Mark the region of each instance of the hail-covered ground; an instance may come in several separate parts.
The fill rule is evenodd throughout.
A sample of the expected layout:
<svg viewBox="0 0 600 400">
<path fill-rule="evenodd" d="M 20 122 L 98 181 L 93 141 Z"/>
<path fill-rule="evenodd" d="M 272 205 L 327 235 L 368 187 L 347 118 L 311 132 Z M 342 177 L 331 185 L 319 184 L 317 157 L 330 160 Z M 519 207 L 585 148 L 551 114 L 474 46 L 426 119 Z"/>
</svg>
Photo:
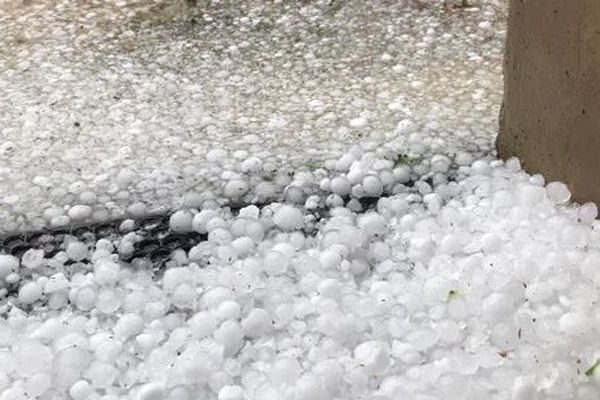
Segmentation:
<svg viewBox="0 0 600 400">
<path fill-rule="evenodd" d="M 143 2 L 7 2 L 1 3 L 0 98 L 0 230 L 15 233 L 0 242 L 0 399 L 147 400 L 173 399 L 270 400 L 597 399 L 600 394 L 599 346 L 600 228 L 595 204 L 573 205 L 566 185 L 523 172 L 517 159 L 498 161 L 491 153 L 500 96 L 500 69 L 504 6 L 488 0 L 468 9 L 434 2 L 212 2 L 187 11 L 183 3 Z M 167 219 L 146 215 L 171 211 Z"/>
</svg>

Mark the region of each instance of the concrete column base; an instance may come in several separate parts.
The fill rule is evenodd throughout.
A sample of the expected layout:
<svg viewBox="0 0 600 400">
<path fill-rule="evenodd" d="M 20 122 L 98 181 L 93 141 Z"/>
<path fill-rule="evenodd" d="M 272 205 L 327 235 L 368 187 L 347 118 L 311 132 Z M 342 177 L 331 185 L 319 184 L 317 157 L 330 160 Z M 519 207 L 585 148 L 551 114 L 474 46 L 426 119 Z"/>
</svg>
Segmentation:
<svg viewBox="0 0 600 400">
<path fill-rule="evenodd" d="M 518 156 L 526 170 L 531 173 L 542 173 L 548 181 L 561 180 L 568 184 L 576 201 L 594 201 L 600 205 L 600 0 L 511 0 L 505 56 L 505 88 L 503 109 L 500 118 L 500 131 L 497 141 L 498 155 L 503 158 Z"/>
</svg>

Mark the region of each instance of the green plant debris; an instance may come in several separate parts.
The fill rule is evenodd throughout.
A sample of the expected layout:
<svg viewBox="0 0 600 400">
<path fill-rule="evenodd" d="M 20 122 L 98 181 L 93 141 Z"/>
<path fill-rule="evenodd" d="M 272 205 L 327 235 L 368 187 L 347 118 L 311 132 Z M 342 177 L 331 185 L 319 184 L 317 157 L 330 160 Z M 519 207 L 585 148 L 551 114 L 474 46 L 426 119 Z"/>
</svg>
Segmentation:
<svg viewBox="0 0 600 400">
<path fill-rule="evenodd" d="M 459 296 L 459 292 L 456 290 L 449 290 L 448 295 L 448 301 L 450 301 L 458 297 Z"/>
<path fill-rule="evenodd" d="M 600 364 L 600 359 L 598 359 L 585 371 L 585 375 L 589 377 L 591 377 L 594 375 L 595 371 Z"/>
<path fill-rule="evenodd" d="M 316 170 L 317 169 L 321 166 L 319 162 L 315 161 L 308 161 L 305 163 L 305 167 L 312 171 Z"/>
<path fill-rule="evenodd" d="M 411 163 L 411 160 L 409 156 L 405 154 L 401 153 L 397 155 L 396 155 L 393 160 L 394 162 L 394 167 L 397 167 L 401 165 L 406 165 Z"/>
</svg>

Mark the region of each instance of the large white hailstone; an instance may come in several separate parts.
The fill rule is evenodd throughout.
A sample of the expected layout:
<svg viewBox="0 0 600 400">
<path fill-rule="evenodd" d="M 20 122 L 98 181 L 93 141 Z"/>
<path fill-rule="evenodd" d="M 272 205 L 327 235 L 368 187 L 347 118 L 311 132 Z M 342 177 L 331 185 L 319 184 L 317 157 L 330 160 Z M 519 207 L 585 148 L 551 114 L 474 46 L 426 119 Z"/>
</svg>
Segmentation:
<svg viewBox="0 0 600 400">
<path fill-rule="evenodd" d="M 200 311 L 194 315 L 189 319 L 187 323 L 191 330 L 193 336 L 198 339 L 202 339 L 211 336 L 217 327 L 217 318 L 211 313 L 204 311 Z"/>
<path fill-rule="evenodd" d="M 335 162 L 335 169 L 339 171 L 347 171 L 355 160 L 355 158 L 352 154 L 348 153 L 346 154 L 345 154 L 341 157 Z"/>
<path fill-rule="evenodd" d="M 329 278 L 331 279 L 326 279 L 319 283 L 318 290 L 319 294 L 322 296 L 333 299 L 339 299 L 341 295 L 341 287 L 340 283 L 337 279 Z"/>
<path fill-rule="evenodd" d="M 275 387 L 279 387 L 283 385 L 291 385 L 295 384 L 302 371 L 301 367 L 297 360 L 290 357 L 281 357 L 272 364 L 269 374 L 269 380 Z"/>
<path fill-rule="evenodd" d="M 225 320 L 221 325 L 214 333 L 214 337 L 219 343 L 223 345 L 224 353 L 225 356 L 231 356 L 235 354 L 241 347 L 243 343 L 243 330 L 237 322 L 230 320 Z"/>
<path fill-rule="evenodd" d="M 166 270 L 163 276 L 162 286 L 164 291 L 171 293 L 175 290 L 176 287 L 183 283 L 193 282 L 192 275 L 190 269 L 186 267 L 177 267 L 173 268 L 170 268 Z"/>
<path fill-rule="evenodd" d="M 86 244 L 78 241 L 73 241 L 67 245 L 66 250 L 67 255 L 71 260 L 76 261 L 80 261 L 88 257 L 89 253 L 88 254 L 88 249 Z"/>
<path fill-rule="evenodd" d="M 282 252 L 277 250 L 271 250 L 266 253 L 264 260 L 264 270 L 267 274 L 272 275 L 278 275 L 286 272 L 288 269 L 291 260 L 292 259 Z"/>
<path fill-rule="evenodd" d="M 228 154 L 226 150 L 222 149 L 212 149 L 207 153 L 206 157 L 209 162 L 214 163 L 218 163 L 226 159 Z"/>
<path fill-rule="evenodd" d="M 0 279 L 5 279 L 9 274 L 17 272 L 20 266 L 20 262 L 18 258 L 11 255 L 0 255 Z"/>
<path fill-rule="evenodd" d="M 223 192 L 224 196 L 230 199 L 237 199 L 244 195 L 249 189 L 248 184 L 245 180 L 236 178 L 235 178 L 228 181 L 223 188 Z"/>
<path fill-rule="evenodd" d="M 571 198 L 571 194 L 568 188 L 564 183 L 560 182 L 550 182 L 546 187 L 546 191 L 548 198 L 556 204 L 564 204 L 568 202 Z"/>
<path fill-rule="evenodd" d="M 351 127 L 355 129 L 361 129 L 365 128 L 368 124 L 368 120 L 364 116 L 360 116 L 352 119 L 349 122 L 350 127 Z"/>
<path fill-rule="evenodd" d="M 70 387 L 69 392 L 70 397 L 74 400 L 83 400 L 87 398 L 93 393 L 94 389 L 87 380 L 78 380 Z"/>
<path fill-rule="evenodd" d="M 277 208 L 273 216 L 273 221 L 277 227 L 285 231 L 290 231 L 298 229 L 302 227 L 303 223 L 303 214 L 301 210 L 293 206 L 289 205 L 282 205 Z"/>
<path fill-rule="evenodd" d="M 242 387 L 235 385 L 226 385 L 221 387 L 218 393 L 218 400 L 244 400 L 244 391 Z"/>
<path fill-rule="evenodd" d="M 20 303 L 26 305 L 31 304 L 38 300 L 40 300 L 43 296 L 43 289 L 41 284 L 37 282 L 28 282 L 20 288 L 18 295 L 18 299 Z"/>
<path fill-rule="evenodd" d="M 24 388 L 28 395 L 29 396 L 37 398 L 44 394 L 51 387 L 52 381 L 51 377 L 46 373 L 36 373 L 25 380 Z"/>
<path fill-rule="evenodd" d="M 546 191 L 543 187 L 535 185 L 527 184 L 522 184 L 517 187 L 517 196 L 521 205 L 532 207 L 537 205 L 541 203 L 546 197 Z"/>
<path fill-rule="evenodd" d="M 359 216 L 358 222 L 358 226 L 362 232 L 369 236 L 374 237 L 382 237 L 386 230 L 387 223 L 384 217 L 377 213 L 371 212 L 366 214 Z"/>
<path fill-rule="evenodd" d="M 340 263 L 341 263 L 342 259 L 341 255 L 337 252 L 333 250 L 324 250 L 319 256 L 319 261 L 321 265 L 324 269 L 334 270 L 339 267 Z"/>
<path fill-rule="evenodd" d="M 396 131 L 398 134 L 402 134 L 406 135 L 411 133 L 415 131 L 416 130 L 416 126 L 412 120 L 408 119 L 404 119 L 400 121 L 399 122 L 396 127 Z"/>
<path fill-rule="evenodd" d="M 111 387 L 119 375 L 119 371 L 116 367 L 111 364 L 105 362 L 97 361 L 93 361 L 86 371 L 85 375 L 90 379 L 92 386 L 96 389 L 105 389 Z"/>
<path fill-rule="evenodd" d="M 455 254 L 461 251 L 462 245 L 459 236 L 452 234 L 448 234 L 443 237 L 440 244 L 440 252 L 444 254 L 451 255 Z"/>
<path fill-rule="evenodd" d="M 135 400 L 161 400 L 165 399 L 165 390 L 161 383 L 153 382 L 152 383 L 148 383 L 141 386 L 136 393 Z"/>
<path fill-rule="evenodd" d="M 328 400 L 331 398 L 328 393 L 326 389 L 322 379 L 312 375 L 300 377 L 295 384 L 295 400 Z"/>
<path fill-rule="evenodd" d="M 137 335 L 143 331 L 144 325 L 144 321 L 142 317 L 136 314 L 132 313 L 128 313 L 121 316 L 118 320 L 113 329 L 116 336 L 123 340 L 125 340 L 132 336 Z"/>
<path fill-rule="evenodd" d="M 272 324 L 272 320 L 268 312 L 261 308 L 253 308 L 249 313 L 241 322 L 241 326 L 245 335 L 251 338 L 258 338 L 270 331 Z"/>
<path fill-rule="evenodd" d="M 439 155 L 434 155 L 431 159 L 431 170 L 434 172 L 442 173 L 446 173 L 449 169 L 451 163 L 450 159 L 446 156 L 437 154 Z"/>
<path fill-rule="evenodd" d="M 255 173 L 261 170 L 262 166 L 262 162 L 259 157 L 255 157 L 253 156 L 248 158 L 241 163 L 241 168 L 242 172 L 249 173 Z"/>
<path fill-rule="evenodd" d="M 563 315 L 559 320 L 559 326 L 562 332 L 566 333 L 568 335 L 576 335 L 584 333 L 590 331 L 592 328 L 592 322 L 585 314 L 573 312 L 570 312 Z"/>
<path fill-rule="evenodd" d="M 300 187 L 291 185 L 286 188 L 285 193 L 285 197 L 286 201 L 293 203 L 300 204 L 302 204 L 304 200 L 305 196 L 304 190 Z"/>
<path fill-rule="evenodd" d="M 106 314 L 111 314 L 115 312 L 120 308 L 121 302 L 115 290 L 109 289 L 104 289 L 99 291 L 96 301 L 96 308 L 100 311 Z"/>
<path fill-rule="evenodd" d="M 237 301 L 231 300 L 227 300 L 222 302 L 217 309 L 216 313 L 217 317 L 223 320 L 229 319 L 231 320 L 235 320 L 239 317 L 241 312 L 241 308 Z"/>
<path fill-rule="evenodd" d="M 176 233 L 187 233 L 192 231 L 193 227 L 192 220 L 193 222 L 193 216 L 189 211 L 185 210 L 180 210 L 173 213 L 170 217 L 169 222 L 169 226 L 172 231 Z"/>
<path fill-rule="evenodd" d="M 44 251 L 40 249 L 32 249 L 34 248 L 28 250 L 23 254 L 22 259 L 22 265 L 29 269 L 37 269 L 44 266 L 45 262 L 44 255 Z"/>
<path fill-rule="evenodd" d="M 591 202 L 587 202 L 580 207 L 578 211 L 578 218 L 583 224 L 591 225 L 598 215 L 598 208 L 595 203 Z"/>
<path fill-rule="evenodd" d="M 368 341 L 360 344 L 354 349 L 354 357 L 357 362 L 364 367 L 367 372 L 373 375 L 384 373 L 390 364 L 390 359 L 389 350 L 386 344 L 378 341 Z"/>
<path fill-rule="evenodd" d="M 71 220 L 76 221 L 80 221 L 84 220 L 88 218 L 92 215 L 93 209 L 89 205 L 85 205 L 79 204 L 80 205 L 75 205 L 71 207 L 68 211 L 68 215 Z"/>
<path fill-rule="evenodd" d="M 513 383 L 511 394 L 511 400 L 534 400 L 538 399 L 538 391 L 536 386 L 531 378 L 520 376 L 518 376 Z"/>
<path fill-rule="evenodd" d="M 374 175 L 368 175 L 363 178 L 362 183 L 362 187 L 364 191 L 366 196 L 371 197 L 380 197 L 383 192 L 383 186 L 381 181 L 378 176 Z"/>
<path fill-rule="evenodd" d="M 513 312 L 513 301 L 509 296 L 503 293 L 492 293 L 482 301 L 482 317 L 492 323 L 497 323 L 505 320 L 511 316 Z"/>
<path fill-rule="evenodd" d="M 481 242 L 482 250 L 487 253 L 492 253 L 496 252 L 500 250 L 502 245 L 502 241 L 500 237 L 493 233 L 485 233 L 481 238 Z"/>
<path fill-rule="evenodd" d="M 119 264 L 108 259 L 99 259 L 94 265 L 94 279 L 96 283 L 100 285 L 113 286 L 116 284 L 119 278 L 120 268 Z"/>
</svg>

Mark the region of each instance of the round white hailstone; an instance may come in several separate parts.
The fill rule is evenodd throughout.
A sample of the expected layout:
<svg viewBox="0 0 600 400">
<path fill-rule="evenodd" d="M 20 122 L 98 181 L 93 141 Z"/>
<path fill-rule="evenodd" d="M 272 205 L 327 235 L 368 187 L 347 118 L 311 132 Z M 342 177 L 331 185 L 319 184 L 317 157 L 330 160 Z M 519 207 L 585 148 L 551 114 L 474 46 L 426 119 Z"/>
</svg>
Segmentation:
<svg viewBox="0 0 600 400">
<path fill-rule="evenodd" d="M 301 367 L 296 359 L 289 357 L 281 357 L 275 361 L 271 367 L 269 374 L 269 380 L 275 387 L 279 387 L 283 385 L 292 385 L 296 383 L 302 371 Z"/>
<path fill-rule="evenodd" d="M 242 387 L 235 385 L 225 385 L 219 390 L 218 395 L 218 400 L 244 400 L 244 391 Z"/>
<path fill-rule="evenodd" d="M 38 397 L 44 394 L 51 386 L 52 382 L 51 378 L 48 374 L 44 373 L 37 373 L 27 378 L 24 384 L 24 388 L 28 395 L 32 397 Z"/>
<path fill-rule="evenodd" d="M 242 321 L 241 324 L 245 336 L 252 338 L 258 338 L 263 335 L 270 330 L 272 324 L 272 320 L 268 312 L 261 308 L 253 308 L 249 313 Z"/>
<path fill-rule="evenodd" d="M 327 206 L 331 208 L 340 207 L 344 205 L 344 200 L 339 195 L 335 194 L 331 194 L 326 198 L 325 202 Z"/>
<path fill-rule="evenodd" d="M 459 237 L 456 235 L 450 234 L 443 237 L 440 246 L 440 252 L 444 254 L 452 255 L 458 253 L 462 248 L 462 246 Z"/>
<path fill-rule="evenodd" d="M 208 309 L 215 310 L 223 302 L 234 298 L 232 290 L 228 288 L 224 287 L 216 287 L 207 291 L 203 296 L 203 301 Z"/>
<path fill-rule="evenodd" d="M 225 185 L 223 189 L 223 195 L 230 199 L 237 199 L 244 195 L 248 190 L 248 185 L 246 181 L 241 179 L 230 179 Z"/>
<path fill-rule="evenodd" d="M 377 176 L 373 175 L 368 175 L 363 178 L 362 183 L 362 187 L 366 196 L 371 197 L 380 197 L 383 192 L 383 186 L 380 180 Z"/>
<path fill-rule="evenodd" d="M 135 397 L 136 400 L 161 400 L 165 399 L 165 391 L 163 386 L 158 383 L 154 382 L 152 383 L 148 383 L 143 385 L 139 388 Z"/>
<path fill-rule="evenodd" d="M 173 213 L 170 217 L 169 222 L 169 226 L 172 231 L 176 233 L 187 233 L 192 231 L 193 227 L 192 223 L 193 219 L 192 215 L 189 211 L 185 210 L 180 210 Z"/>
<path fill-rule="evenodd" d="M 183 206 L 187 208 L 193 208 L 198 209 L 200 208 L 202 204 L 204 199 L 201 193 L 200 193 L 193 191 L 189 191 L 184 194 L 183 199 Z"/>
<path fill-rule="evenodd" d="M 243 333 L 242 329 L 239 324 L 231 320 L 225 320 L 221 325 L 214 333 L 214 337 L 219 343 L 223 345 L 224 351 L 224 356 L 230 356 L 234 354 L 239 350 L 243 343 Z"/>
<path fill-rule="evenodd" d="M 105 250 L 111 254 L 114 250 L 114 246 L 110 240 L 104 238 L 99 240 L 96 243 L 96 250 Z"/>
<path fill-rule="evenodd" d="M 103 313 L 107 314 L 111 314 L 117 311 L 120 307 L 120 301 L 116 294 L 114 290 L 105 289 L 99 292 L 96 301 L 96 308 Z"/>
<path fill-rule="evenodd" d="M 543 201 L 546 196 L 546 192 L 544 188 L 536 185 L 525 184 L 519 186 L 517 194 L 519 200 L 521 204 L 531 207 L 535 206 L 539 204 Z"/>
<path fill-rule="evenodd" d="M 369 257 L 375 261 L 380 262 L 390 258 L 391 252 L 390 246 L 383 242 L 379 241 L 371 244 L 369 248 Z"/>
<path fill-rule="evenodd" d="M 67 226 L 71 221 L 69 217 L 65 215 L 60 215 L 62 216 L 57 216 L 52 218 L 49 224 L 53 227 L 60 227 Z"/>
<path fill-rule="evenodd" d="M 75 205 L 69 209 L 68 214 L 69 218 L 74 221 L 82 221 L 88 218 L 92 215 L 93 210 L 91 209 L 93 208 L 88 205 L 84 205 L 78 204 L 80 205 Z"/>
<path fill-rule="evenodd" d="M 226 150 L 222 149 L 212 149 L 207 153 L 206 158 L 207 160 L 212 163 L 216 163 L 226 159 L 228 154 Z"/>
<path fill-rule="evenodd" d="M 351 128 L 357 129 L 361 129 L 365 128 L 368 124 L 368 120 L 365 117 L 361 116 L 362 117 L 357 117 L 350 120 L 349 124 Z"/>
<path fill-rule="evenodd" d="M 108 286 L 112 286 L 116 284 L 119 278 L 120 270 L 120 265 L 108 259 L 99 259 L 94 265 L 94 279 L 97 284 L 102 285 Z"/>
<path fill-rule="evenodd" d="M 43 294 L 43 290 L 42 285 L 37 282 L 28 282 L 20 288 L 18 295 L 18 299 L 21 304 L 31 304 L 38 300 L 42 298 Z"/>
<path fill-rule="evenodd" d="M 400 120 L 396 127 L 396 132 L 399 134 L 408 134 L 412 133 L 416 130 L 416 126 L 411 120 L 407 119 Z"/>
<path fill-rule="evenodd" d="M 170 268 L 165 271 L 162 282 L 163 290 L 171 294 L 176 288 L 178 286 L 183 283 L 188 283 L 192 281 L 192 278 L 190 269 L 186 267 L 177 267 L 173 268 Z"/>
<path fill-rule="evenodd" d="M 355 158 L 352 154 L 346 153 L 348 154 L 345 154 L 341 157 L 335 162 L 335 169 L 339 171 L 347 171 L 355 160 Z"/>
<path fill-rule="evenodd" d="M 250 237 L 246 236 L 243 236 L 236 239 L 231 243 L 231 247 L 234 249 L 235 253 L 243 257 L 249 253 L 253 249 L 254 245 L 254 241 Z"/>
<path fill-rule="evenodd" d="M 220 304 L 217 310 L 217 315 L 220 319 L 224 320 L 228 319 L 235 320 L 240 316 L 241 311 L 241 307 L 236 301 L 232 300 L 226 300 Z"/>
<path fill-rule="evenodd" d="M 288 186 L 285 191 L 285 197 L 286 201 L 293 203 L 300 204 L 302 204 L 304 200 L 305 194 L 302 188 L 297 186 Z"/>
<path fill-rule="evenodd" d="M 197 295 L 198 294 L 195 287 L 189 283 L 182 283 L 177 286 L 173 291 L 171 298 L 173 305 L 179 308 L 190 308 L 193 306 L 193 302 Z"/>
<path fill-rule="evenodd" d="M 78 241 L 73 241 L 67 245 L 66 250 L 67 255 L 71 260 L 76 261 L 81 261 L 89 256 L 89 252 L 88 254 L 88 249 L 86 244 Z"/>
<path fill-rule="evenodd" d="M 322 267 L 326 269 L 330 269 L 334 270 L 334 269 L 338 268 L 342 260 L 341 256 L 338 252 L 331 250 L 324 250 L 319 256 L 319 261 Z"/>
<path fill-rule="evenodd" d="M 373 375 L 383 374 L 390 364 L 389 348 L 385 344 L 375 341 L 367 341 L 357 346 L 354 350 L 354 357 L 358 363 L 364 366 L 367 372 Z"/>
<path fill-rule="evenodd" d="M 331 279 L 326 279 L 319 284 L 318 291 L 320 295 L 329 298 L 333 299 L 337 299 L 341 296 L 341 291 L 340 282 L 336 279 L 329 278 Z"/>
<path fill-rule="evenodd" d="M 72 297 L 72 301 L 79 309 L 84 311 L 89 310 L 94 307 L 96 301 L 97 295 L 96 290 L 91 286 L 86 286 L 76 291 Z"/>
<path fill-rule="evenodd" d="M 238 258 L 238 254 L 232 246 L 223 245 L 221 245 L 217 247 L 217 257 L 223 262 L 227 264 L 229 264 L 236 260 Z"/>
<path fill-rule="evenodd" d="M 265 182 L 258 183 L 254 189 L 254 193 L 256 196 L 257 201 L 264 202 L 273 199 L 277 198 L 281 188 L 276 184 L 272 182 Z"/>
<path fill-rule="evenodd" d="M 502 240 L 496 234 L 492 233 L 485 233 L 481 238 L 481 245 L 484 252 L 488 253 L 492 253 L 496 252 L 501 249 L 502 244 Z"/>
<path fill-rule="evenodd" d="M 564 183 L 560 182 L 550 182 L 546 187 L 546 191 L 548 198 L 556 204 L 564 204 L 568 202 L 571 198 L 571 194 L 568 188 Z"/>
<path fill-rule="evenodd" d="M 193 230 L 199 233 L 204 234 L 208 233 L 208 229 L 207 226 L 209 221 L 213 219 L 217 215 L 215 211 L 210 209 L 208 210 L 203 210 L 196 214 L 192 220 L 192 224 Z"/>
<path fill-rule="evenodd" d="M 490 322 L 495 323 L 502 322 L 511 316 L 513 312 L 513 303 L 510 297 L 502 293 L 492 293 L 482 301 L 482 314 L 483 318 Z"/>
<path fill-rule="evenodd" d="M 250 205 L 240 209 L 239 213 L 239 217 L 249 219 L 256 220 L 259 218 L 260 214 L 260 210 L 257 206 L 253 205 Z"/>
<path fill-rule="evenodd" d="M 262 161 L 257 157 L 249 157 L 241 163 L 241 168 L 242 172 L 249 173 L 255 173 L 261 170 L 262 166 Z"/>
<path fill-rule="evenodd" d="M 322 379 L 320 379 L 314 376 L 303 376 L 296 382 L 295 387 L 295 400 L 326 400 L 331 399 L 326 389 Z"/>
<path fill-rule="evenodd" d="M 363 232 L 369 236 L 374 237 L 381 237 L 385 233 L 387 224 L 384 217 L 374 212 L 371 212 L 360 216 L 358 220 L 358 226 Z"/>
<path fill-rule="evenodd" d="M 531 378 L 520 376 L 514 380 L 511 393 L 511 400 L 536 400 L 538 397 L 538 392 L 536 387 Z"/>
<path fill-rule="evenodd" d="M 187 323 L 191 330 L 193 336 L 198 339 L 202 339 L 210 336 L 216 330 L 217 326 L 217 318 L 212 314 L 208 312 L 202 311 L 197 313 L 189 319 Z"/>
<path fill-rule="evenodd" d="M 471 164 L 471 168 L 474 175 L 487 175 L 491 172 L 491 168 L 489 164 L 489 163 L 484 160 L 476 160 Z"/>
<path fill-rule="evenodd" d="M 46 260 L 44 258 L 44 251 L 40 249 L 30 249 L 24 253 L 22 257 L 22 263 L 26 268 L 31 269 L 36 269 L 41 267 L 45 265 Z"/>
<path fill-rule="evenodd" d="M 570 312 L 563 315 L 559 320 L 559 326 L 561 331 L 569 335 L 576 335 L 591 331 L 592 329 L 592 324 L 589 318 L 586 318 L 586 315 L 579 313 Z"/>
<path fill-rule="evenodd" d="M 303 223 L 303 214 L 301 210 L 293 206 L 287 205 L 282 205 L 278 208 L 277 208 L 273 216 L 273 221 L 277 227 L 285 231 L 290 231 L 298 229 L 302 227 Z"/>
<path fill-rule="evenodd" d="M 103 362 L 94 361 L 88 368 L 86 375 L 90 380 L 93 387 L 97 389 L 105 389 L 110 387 L 117 378 L 119 374 L 119 370 L 111 364 Z"/>
<path fill-rule="evenodd" d="M 11 255 L 0 255 L 0 279 L 4 279 L 10 274 L 15 272 L 19 269 L 20 263 L 18 258 Z"/>
<path fill-rule="evenodd" d="M 83 400 L 87 398 L 91 395 L 94 390 L 87 380 L 79 380 L 72 385 L 69 390 L 69 394 L 73 400 Z"/>
<path fill-rule="evenodd" d="M 351 185 L 355 185 L 361 183 L 363 179 L 367 174 L 368 173 L 360 168 L 353 168 L 347 173 L 346 177 Z"/>
<path fill-rule="evenodd" d="M 443 155 L 434 155 L 431 159 L 431 169 L 433 172 L 442 173 L 446 173 L 449 169 L 451 162 L 449 158 Z"/>
<path fill-rule="evenodd" d="M 143 331 L 144 327 L 144 320 L 141 316 L 132 313 L 128 313 L 121 316 L 115 325 L 113 329 L 115 335 L 124 340 L 128 339 L 129 337 L 137 335 Z"/>
<path fill-rule="evenodd" d="M 291 259 L 286 255 L 280 251 L 275 250 L 271 250 L 266 253 L 264 260 L 264 270 L 267 274 L 272 275 L 277 275 L 287 272 Z"/>
<path fill-rule="evenodd" d="M 357 198 L 353 198 L 346 204 L 346 208 L 347 208 L 353 212 L 358 213 L 362 211 L 363 209 L 363 207 L 359 200 Z"/>
<path fill-rule="evenodd" d="M 587 202 L 580 207 L 578 211 L 578 217 L 581 222 L 586 224 L 591 225 L 598 215 L 598 209 L 595 203 L 591 202 Z"/>
<path fill-rule="evenodd" d="M 123 233 L 127 233 L 132 232 L 135 228 L 135 221 L 132 219 L 125 219 L 119 226 L 119 232 Z"/>
</svg>

